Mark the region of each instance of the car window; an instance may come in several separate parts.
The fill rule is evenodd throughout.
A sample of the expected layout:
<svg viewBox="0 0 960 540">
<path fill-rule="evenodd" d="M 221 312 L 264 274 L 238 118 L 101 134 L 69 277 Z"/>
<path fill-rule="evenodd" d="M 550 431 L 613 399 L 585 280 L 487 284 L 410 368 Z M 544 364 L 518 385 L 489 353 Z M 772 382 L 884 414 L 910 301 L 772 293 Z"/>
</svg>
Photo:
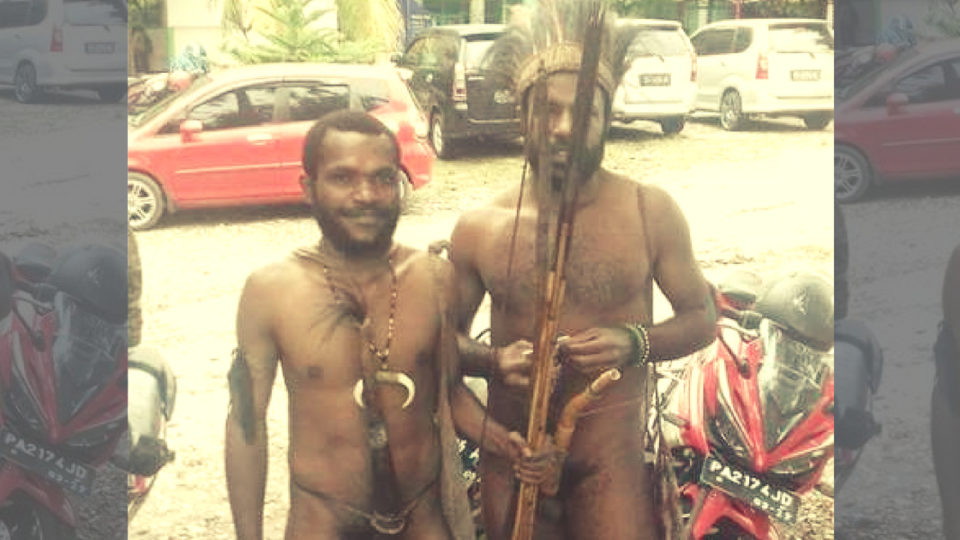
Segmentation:
<svg viewBox="0 0 960 540">
<path fill-rule="evenodd" d="M 724 29 L 709 30 L 697 35 L 694 45 L 698 55 L 708 55 L 727 54 L 731 52 L 735 29 L 730 28 Z"/>
<path fill-rule="evenodd" d="M 733 53 L 741 53 L 747 50 L 753 42 L 753 28 L 742 27 L 737 29 L 733 45 Z"/>
<path fill-rule="evenodd" d="M 349 88 L 343 84 L 327 84 L 319 83 L 300 83 L 285 85 L 277 90 L 277 107 L 275 121 L 303 122 L 308 121 L 313 121 L 330 112 L 349 108 L 350 102 Z"/>
<path fill-rule="evenodd" d="M 272 122 L 274 118 L 274 111 L 276 100 L 276 85 L 259 85 L 243 88 L 238 95 L 240 116 L 242 125 L 247 126 L 263 124 Z"/>
<path fill-rule="evenodd" d="M 213 98 L 194 107 L 187 115 L 187 119 L 201 121 L 204 131 L 211 131 L 239 127 L 241 126 L 239 101 L 236 93 L 232 91 Z"/>
<path fill-rule="evenodd" d="M 770 49 L 775 52 L 832 52 L 834 48 L 833 36 L 825 25 L 805 23 L 785 23 L 770 26 L 769 31 Z"/>
<path fill-rule="evenodd" d="M 463 58 L 465 69 L 476 69 L 480 67 L 486 53 L 493 43 L 494 39 L 469 39 L 465 41 L 465 45 L 463 49 Z"/>
<path fill-rule="evenodd" d="M 947 83 L 945 68 L 944 64 L 937 64 L 923 69 L 908 76 L 897 82 L 894 87 L 894 92 L 906 94 L 911 103 L 927 103 L 941 101 L 951 98 Z"/>
<path fill-rule="evenodd" d="M 26 26 L 29 12 L 31 7 L 31 2 L 28 0 L 15 1 L 0 1 L 0 28 L 8 28 Z"/>
<path fill-rule="evenodd" d="M 354 97 L 359 103 L 363 110 L 368 112 L 373 109 L 391 101 L 391 94 L 389 84 L 387 80 L 379 78 L 364 78 L 354 80 L 350 82 L 352 93 Z M 402 88 L 406 91 L 406 87 Z"/>
<path fill-rule="evenodd" d="M 127 24 L 127 16 L 126 2 L 121 0 L 64 0 L 64 17 L 67 24 L 82 26 L 117 25 Z"/>
<path fill-rule="evenodd" d="M 892 85 L 877 93 L 865 105 L 869 107 L 885 107 L 887 97 L 894 93 L 901 93 L 906 95 L 910 103 L 930 103 L 952 99 L 951 91 L 949 86 L 944 64 L 938 63 L 918 70 L 897 81 Z"/>
<path fill-rule="evenodd" d="M 689 51 L 686 41 L 680 30 L 668 27 L 650 27 L 641 29 L 633 40 L 628 51 L 628 56 L 632 58 L 641 57 L 658 56 L 662 57 L 669 56 L 680 56 L 687 55 Z"/>
<path fill-rule="evenodd" d="M 421 64 L 423 56 L 427 46 L 427 38 L 419 38 L 411 44 L 403 58 L 403 65 L 416 66 Z"/>
</svg>

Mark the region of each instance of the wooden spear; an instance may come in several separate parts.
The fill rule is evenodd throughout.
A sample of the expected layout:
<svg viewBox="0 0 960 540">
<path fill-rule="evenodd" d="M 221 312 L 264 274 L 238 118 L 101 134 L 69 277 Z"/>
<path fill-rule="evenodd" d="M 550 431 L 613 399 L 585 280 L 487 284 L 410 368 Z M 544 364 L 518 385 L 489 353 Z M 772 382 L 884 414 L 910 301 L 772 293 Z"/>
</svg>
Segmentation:
<svg viewBox="0 0 960 540">
<path fill-rule="evenodd" d="M 537 258 L 540 271 L 530 406 L 527 434 L 527 444 L 535 453 L 543 447 L 547 437 L 546 428 L 551 393 L 556 370 L 556 342 L 565 287 L 565 265 L 570 248 L 578 189 L 592 171 L 586 171 L 586 140 L 594 97 L 601 46 L 604 11 L 600 2 L 592 1 L 583 42 L 583 52 L 573 110 L 572 138 L 565 177 L 561 185 L 556 185 L 548 173 L 551 168 L 548 132 L 548 108 L 546 102 L 546 74 L 542 64 L 534 92 L 534 116 L 538 121 L 538 186 Z M 536 515 L 539 486 L 522 482 L 518 494 L 512 540 L 528 540 L 532 538 Z"/>
</svg>

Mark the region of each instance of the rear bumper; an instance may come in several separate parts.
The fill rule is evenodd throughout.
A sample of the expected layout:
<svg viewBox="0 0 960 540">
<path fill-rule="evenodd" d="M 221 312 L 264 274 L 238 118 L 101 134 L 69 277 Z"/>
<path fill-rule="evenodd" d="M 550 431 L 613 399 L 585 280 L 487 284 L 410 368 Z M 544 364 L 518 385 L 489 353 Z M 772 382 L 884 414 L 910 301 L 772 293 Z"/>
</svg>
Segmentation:
<svg viewBox="0 0 960 540">
<path fill-rule="evenodd" d="M 480 136 L 515 137 L 521 135 L 521 128 L 519 119 L 501 119 L 485 121 L 480 121 L 469 118 L 467 111 L 455 111 L 453 121 L 446 126 L 445 134 L 452 139 L 462 139 Z"/>
<path fill-rule="evenodd" d="M 758 89 L 742 93 L 742 108 L 744 113 L 751 114 L 785 114 L 819 112 L 832 112 L 834 108 L 834 97 L 832 92 L 825 92 L 821 95 L 812 95 L 796 97 L 791 96 L 787 97 L 779 96 L 773 92 Z"/>
<path fill-rule="evenodd" d="M 684 117 L 689 115 L 693 109 L 693 105 L 692 100 L 685 102 L 659 103 L 648 103 L 614 104 L 613 117 L 616 120 L 653 120 L 676 117 Z"/>
<path fill-rule="evenodd" d="M 127 85 L 127 71 L 125 66 L 117 69 L 91 69 L 77 70 L 69 69 L 63 62 L 49 60 L 44 62 L 37 62 L 37 81 L 39 86 L 51 86 L 67 88 L 95 88 L 99 86 L 118 84 Z"/>
</svg>

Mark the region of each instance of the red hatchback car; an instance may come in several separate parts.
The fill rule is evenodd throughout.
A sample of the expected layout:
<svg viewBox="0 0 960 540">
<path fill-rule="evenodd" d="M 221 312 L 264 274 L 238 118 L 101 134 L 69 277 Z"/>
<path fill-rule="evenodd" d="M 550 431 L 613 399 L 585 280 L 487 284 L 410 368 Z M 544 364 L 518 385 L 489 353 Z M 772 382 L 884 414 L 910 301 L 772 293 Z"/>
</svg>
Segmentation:
<svg viewBox="0 0 960 540">
<path fill-rule="evenodd" d="M 299 64 L 272 64 L 241 67 L 217 72 L 196 80 L 190 87 L 129 119 L 128 154 L 128 222 L 133 229 L 146 229 L 155 225 L 166 212 L 202 207 L 305 202 L 300 184 L 302 148 L 305 135 L 316 120 L 328 112 L 347 108 L 368 111 L 397 133 L 401 148 L 404 194 L 429 182 L 435 155 L 426 142 L 427 124 L 402 79 L 392 66 Z"/>
<path fill-rule="evenodd" d="M 865 76 L 837 95 L 835 131 L 835 197 L 840 203 L 860 200 L 879 180 L 907 180 L 911 179 L 960 177 L 960 40 L 952 39 L 917 46 L 904 52 L 887 66 Z"/>
</svg>

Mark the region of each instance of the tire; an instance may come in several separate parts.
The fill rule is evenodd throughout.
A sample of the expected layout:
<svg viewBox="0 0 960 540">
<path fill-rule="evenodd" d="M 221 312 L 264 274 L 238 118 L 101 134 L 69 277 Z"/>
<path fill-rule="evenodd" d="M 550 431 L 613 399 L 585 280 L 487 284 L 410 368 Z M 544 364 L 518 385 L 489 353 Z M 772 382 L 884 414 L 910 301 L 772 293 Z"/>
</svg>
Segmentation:
<svg viewBox="0 0 960 540">
<path fill-rule="evenodd" d="M 112 86 L 101 87 L 96 90 L 100 100 L 105 103 L 112 103 L 119 102 L 127 93 L 127 88 L 123 85 L 110 85 Z"/>
<path fill-rule="evenodd" d="M 823 130 L 832 120 L 834 116 L 830 113 L 826 113 L 823 112 L 819 113 L 815 113 L 803 116 L 804 125 L 809 129 L 814 130 Z"/>
<path fill-rule="evenodd" d="M 21 493 L 17 492 L 4 502 L 0 508 L 0 538 L 15 540 L 76 540 L 76 533 L 74 529 L 61 521 L 55 515 L 40 504 Z"/>
<path fill-rule="evenodd" d="M 128 224 L 134 230 L 146 230 L 156 225 L 164 214 L 165 202 L 163 191 L 155 181 L 145 174 L 129 171 L 128 176 Z"/>
<path fill-rule="evenodd" d="M 430 145 L 440 159 L 450 159 L 452 156 L 452 150 L 450 140 L 445 136 L 443 128 L 443 116 L 441 112 L 435 111 L 431 116 L 429 136 Z"/>
<path fill-rule="evenodd" d="M 834 152 L 835 198 L 840 203 L 850 203 L 862 200 L 871 188 L 874 182 L 873 173 L 867 159 L 858 151 L 847 146 L 837 145 Z"/>
<path fill-rule="evenodd" d="M 745 122 L 745 118 L 742 111 L 742 100 L 740 94 L 735 90 L 729 90 L 722 95 L 720 106 L 720 123 L 725 130 L 732 131 L 736 131 L 742 128 Z"/>
<path fill-rule="evenodd" d="M 685 126 L 685 119 L 682 117 L 675 117 L 659 121 L 664 135 L 672 135 L 681 132 Z"/>
<path fill-rule="evenodd" d="M 17 68 L 14 80 L 14 93 L 18 102 L 26 104 L 35 103 L 41 95 L 41 91 L 37 84 L 36 74 L 36 70 L 34 66 L 28 62 L 23 62 Z"/>
<path fill-rule="evenodd" d="M 401 210 L 403 213 L 408 209 L 413 191 L 413 187 L 408 175 L 405 171 L 401 170 L 399 182 Z"/>
</svg>

